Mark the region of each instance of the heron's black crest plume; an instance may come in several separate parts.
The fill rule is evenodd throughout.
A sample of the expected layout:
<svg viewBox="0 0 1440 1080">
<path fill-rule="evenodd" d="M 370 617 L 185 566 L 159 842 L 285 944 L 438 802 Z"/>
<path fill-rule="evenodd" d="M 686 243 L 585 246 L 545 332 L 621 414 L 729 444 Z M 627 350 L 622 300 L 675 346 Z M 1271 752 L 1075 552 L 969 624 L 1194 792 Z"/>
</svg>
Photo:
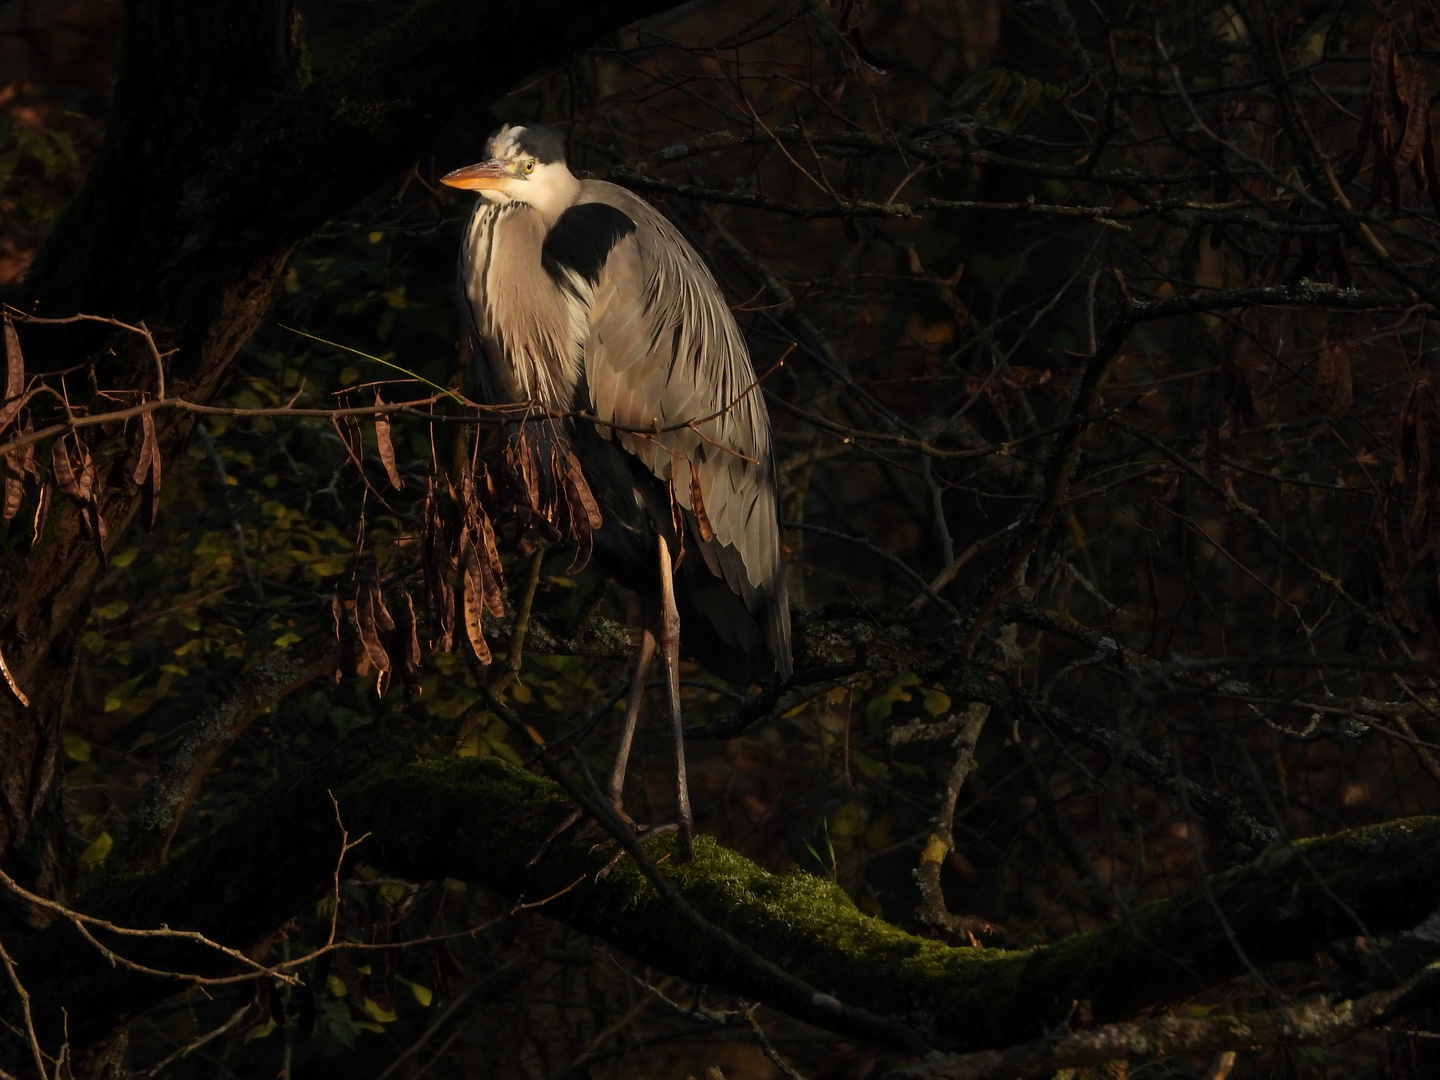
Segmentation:
<svg viewBox="0 0 1440 1080">
<path fill-rule="evenodd" d="M 531 125 L 519 126 L 505 125 L 495 132 L 489 140 L 492 157 L 508 156 L 505 152 L 532 157 L 541 164 L 565 162 L 565 138 L 557 128 L 547 125 Z"/>
</svg>

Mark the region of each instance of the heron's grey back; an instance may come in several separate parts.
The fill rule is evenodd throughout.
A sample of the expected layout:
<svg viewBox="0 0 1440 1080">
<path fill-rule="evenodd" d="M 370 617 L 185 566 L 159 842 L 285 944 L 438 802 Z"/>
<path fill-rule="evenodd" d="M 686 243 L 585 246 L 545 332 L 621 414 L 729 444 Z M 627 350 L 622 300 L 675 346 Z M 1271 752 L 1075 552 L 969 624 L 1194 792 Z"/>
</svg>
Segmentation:
<svg viewBox="0 0 1440 1080">
<path fill-rule="evenodd" d="M 630 191 L 605 182 L 586 181 L 581 200 L 615 207 L 635 222 L 636 232 L 618 241 L 601 268 L 590 299 L 590 334 L 585 353 L 585 375 L 595 415 L 632 427 L 658 427 L 655 433 L 616 432 L 616 440 L 672 486 L 678 504 L 694 518 L 691 467 L 713 538 L 701 539 L 697 519 L 690 536 L 708 567 L 740 597 L 762 627 L 777 672 L 788 677 L 791 667 L 789 612 L 778 520 L 777 481 L 768 416 L 744 340 L 708 268 L 670 222 Z"/>
</svg>

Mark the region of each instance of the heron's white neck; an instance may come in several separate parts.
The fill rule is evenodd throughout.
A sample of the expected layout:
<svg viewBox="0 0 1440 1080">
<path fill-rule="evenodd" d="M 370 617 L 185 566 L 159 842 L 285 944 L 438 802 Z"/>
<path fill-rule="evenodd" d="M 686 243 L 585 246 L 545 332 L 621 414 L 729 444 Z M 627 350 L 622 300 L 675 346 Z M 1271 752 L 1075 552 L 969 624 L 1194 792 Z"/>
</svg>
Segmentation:
<svg viewBox="0 0 1440 1080">
<path fill-rule="evenodd" d="M 563 162 L 539 164 L 528 178 L 516 178 L 501 189 L 482 190 L 480 194 L 488 201 L 499 204 L 515 202 L 528 206 L 540 215 L 547 231 L 554 226 L 563 212 L 571 206 L 579 196 L 582 182 L 572 174 Z"/>
</svg>

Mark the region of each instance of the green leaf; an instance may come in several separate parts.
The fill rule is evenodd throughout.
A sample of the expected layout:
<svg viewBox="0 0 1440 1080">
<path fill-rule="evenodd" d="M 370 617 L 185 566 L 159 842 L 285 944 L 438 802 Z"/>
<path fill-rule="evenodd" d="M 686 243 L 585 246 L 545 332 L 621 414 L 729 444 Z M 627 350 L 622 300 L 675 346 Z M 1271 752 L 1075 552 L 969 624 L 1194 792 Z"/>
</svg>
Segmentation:
<svg viewBox="0 0 1440 1080">
<path fill-rule="evenodd" d="M 268 1018 L 263 1024 L 258 1025 L 250 1030 L 246 1035 L 244 1041 L 249 1042 L 264 1038 L 274 1032 L 278 1026 L 273 1018 Z"/>
<path fill-rule="evenodd" d="M 433 1000 L 433 992 L 430 988 L 397 975 L 396 980 L 407 987 L 417 1002 L 423 1007 L 429 1007 Z"/>
<path fill-rule="evenodd" d="M 940 716 L 951 708 L 951 698 L 943 692 L 937 689 L 926 689 L 923 693 L 923 708 L 930 716 Z"/>
<path fill-rule="evenodd" d="M 858 750 L 853 750 L 851 756 L 853 766 L 865 775 L 876 779 L 887 780 L 891 779 L 891 772 L 887 765 Z"/>
<path fill-rule="evenodd" d="M 360 1007 L 365 1014 L 381 1024 L 393 1022 L 399 1016 L 396 1012 L 386 1009 L 373 999 L 366 997 Z"/>
<path fill-rule="evenodd" d="M 72 733 L 65 733 L 62 737 L 62 746 L 65 756 L 75 762 L 85 762 L 91 760 L 91 745 L 79 736 Z"/>
<path fill-rule="evenodd" d="M 145 675 L 141 674 L 125 681 L 109 690 L 105 695 L 103 705 L 104 712 L 108 713 L 116 711 L 123 707 L 130 699 Z"/>
<path fill-rule="evenodd" d="M 379 886 L 379 891 L 382 899 L 387 905 L 392 906 L 402 900 L 408 894 L 409 890 L 407 886 L 400 882 L 386 881 Z"/>
<path fill-rule="evenodd" d="M 104 861 L 113 845 L 113 837 L 107 832 L 102 831 L 96 839 L 80 854 L 79 858 L 82 864 L 88 867 L 93 867 Z"/>
<path fill-rule="evenodd" d="M 857 803 L 847 803 L 841 806 L 829 828 L 830 835 L 844 837 L 858 836 L 864 832 L 866 825 L 864 812 Z"/>
</svg>

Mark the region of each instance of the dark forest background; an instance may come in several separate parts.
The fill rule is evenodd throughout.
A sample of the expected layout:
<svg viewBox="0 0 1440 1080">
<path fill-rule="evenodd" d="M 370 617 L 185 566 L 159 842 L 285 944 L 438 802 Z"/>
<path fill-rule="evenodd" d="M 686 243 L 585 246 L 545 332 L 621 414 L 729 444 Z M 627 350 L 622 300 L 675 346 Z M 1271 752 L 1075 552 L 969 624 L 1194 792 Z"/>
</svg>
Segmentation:
<svg viewBox="0 0 1440 1080">
<path fill-rule="evenodd" d="M 205 380 L 178 366 L 199 337 L 97 287 L 27 286 L 85 246 L 103 276 L 107 236 L 58 225 L 84 185 L 102 185 L 120 54 L 145 33 L 150 3 L 109 0 L 13 0 L 0 6 L 0 276 L 26 362 L 0 437 L 43 432 L 6 456 L 4 652 L 20 694 L 32 668 L 16 662 L 15 581 L 61 574 L 29 555 L 41 501 L 71 530 L 48 538 L 92 558 L 48 693 L 64 839 L 0 849 L 14 892 L 0 938 L 17 956 L 59 917 L 33 897 L 91 911 L 132 876 L 202 852 L 262 802 L 371 729 L 422 730 L 443 752 L 548 774 L 534 741 L 604 769 L 622 716 L 633 600 L 543 527 L 499 514 L 507 615 L 484 623 L 496 664 L 434 645 L 421 567 L 425 514 L 448 461 L 500 451 L 497 423 L 450 424 L 432 386 L 466 389 L 451 289 L 468 196 L 437 185 L 503 121 L 560 124 L 575 168 L 628 185 L 660 205 L 710 262 L 746 333 L 776 430 L 798 655 L 796 679 L 768 695 L 684 669 L 692 791 L 700 831 L 769 871 L 832 881 L 864 915 L 989 958 L 1136 922 L 1145 902 L 1199 896 L 1196 976 L 1151 987 L 1144 966 L 1050 985 L 1032 1022 L 934 1046 L 968 1053 L 1116 1025 L 1116 1052 L 957 1075 L 1412 1078 L 1440 1069 L 1428 954 L 1392 955 L 1440 895 L 1387 895 L 1405 913 L 1378 915 L 1349 892 L 1402 870 L 1382 846 L 1440 803 L 1440 388 L 1429 321 L 1440 302 L 1440 194 L 1431 118 L 1440 11 L 1428 1 L 1134 4 L 1101 0 L 852 0 L 684 5 L 525 64 L 490 101 L 461 88 L 441 133 L 279 252 L 264 319 Z M 276 977 L 173 987 L 67 1061 L 59 1021 L 31 1047 L 14 991 L 48 962 L 34 948 L 5 987 L 15 1074 L 244 1078 L 872 1077 L 922 1061 L 891 1043 L 796 1019 L 743 980 L 704 985 L 602 933 L 518 904 L 503 882 L 396 876 L 360 842 L 271 932 L 228 942 L 266 966 L 328 948 Z M 354 76 L 355 50 L 427 8 L 393 0 L 306 0 L 284 16 L 296 86 Z M 160 432 L 164 482 L 136 467 L 150 443 L 140 420 L 63 428 L 154 395 L 142 320 L 190 397 L 218 408 Z M 394 613 L 414 604 L 420 663 L 391 641 L 387 687 L 337 654 L 335 625 L 373 594 Z M 1307 933 L 1288 929 L 1285 894 L 1230 892 L 1305 839 L 1336 834 L 1353 844 L 1293 887 L 1320 892 Z M 658 685 L 642 724 L 626 807 L 640 821 L 670 820 L 672 792 Z M 1351 1022 L 1215 1036 L 1215 1018 L 1330 1008 L 1403 983 L 1405 996 Z M 98 536 L 103 507 L 54 473 L 58 438 L 83 482 L 89 454 L 130 501 Z M 173 842 L 153 837 L 155 783 L 172 777 Z M 480 21 L 476 66 L 502 65 L 513 43 Z M 1134 1024 L 1174 1020 L 1211 1040 L 1141 1039 Z M 115 316 L 133 329 L 59 327 L 27 319 Z M 378 395 L 406 410 L 334 420 L 321 410 L 367 407 Z M 1102 1007 L 1103 980 L 1135 978 L 1134 999 Z M 534 591 L 526 649 L 509 651 L 528 586 Z M 414 825 L 455 826 L 456 803 L 436 802 Z M 293 194 L 255 215 L 311 214 Z"/>
</svg>

